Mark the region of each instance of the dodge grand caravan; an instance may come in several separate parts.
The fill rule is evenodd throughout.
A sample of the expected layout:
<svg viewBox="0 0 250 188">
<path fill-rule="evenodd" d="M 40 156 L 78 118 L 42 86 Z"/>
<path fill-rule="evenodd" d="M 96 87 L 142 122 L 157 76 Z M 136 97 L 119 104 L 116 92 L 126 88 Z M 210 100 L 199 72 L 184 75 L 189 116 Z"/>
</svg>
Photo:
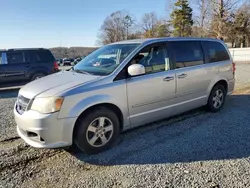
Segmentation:
<svg viewBox="0 0 250 188">
<path fill-rule="evenodd" d="M 158 39 L 145 39 L 119 42 L 104 46 L 89 55 L 70 70 L 57 73 L 34 81 L 26 85 L 20 90 L 14 109 L 17 132 L 23 140 L 32 146 L 39 148 L 54 148 L 75 145 L 81 150 L 87 153 L 98 153 L 108 148 L 117 138 L 122 131 L 129 129 L 154 121 L 181 113 L 205 105 L 209 111 L 218 112 L 223 106 L 227 95 L 232 93 L 235 81 L 234 76 L 235 66 L 225 44 L 221 40 L 192 38 L 160 38 Z"/>
</svg>

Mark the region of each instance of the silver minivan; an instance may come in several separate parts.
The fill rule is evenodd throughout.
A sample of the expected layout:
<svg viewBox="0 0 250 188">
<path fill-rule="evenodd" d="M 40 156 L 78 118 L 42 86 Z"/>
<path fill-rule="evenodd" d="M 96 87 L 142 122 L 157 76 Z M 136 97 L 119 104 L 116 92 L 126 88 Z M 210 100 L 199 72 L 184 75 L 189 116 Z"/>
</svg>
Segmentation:
<svg viewBox="0 0 250 188">
<path fill-rule="evenodd" d="M 158 39 L 146 39 L 123 41 L 103 46 L 89 55 L 69 70 L 60 72 L 34 81 L 21 88 L 14 108 L 15 120 L 17 124 L 17 131 L 21 138 L 30 145 L 39 148 L 54 148 L 75 145 L 81 150 L 87 153 L 99 153 L 112 145 L 122 131 L 175 115 L 204 105 L 209 111 L 218 112 L 223 106 L 227 95 L 233 92 L 235 81 L 234 77 L 235 67 L 227 47 L 222 41 L 214 39 L 186 38 L 160 38 Z"/>
</svg>

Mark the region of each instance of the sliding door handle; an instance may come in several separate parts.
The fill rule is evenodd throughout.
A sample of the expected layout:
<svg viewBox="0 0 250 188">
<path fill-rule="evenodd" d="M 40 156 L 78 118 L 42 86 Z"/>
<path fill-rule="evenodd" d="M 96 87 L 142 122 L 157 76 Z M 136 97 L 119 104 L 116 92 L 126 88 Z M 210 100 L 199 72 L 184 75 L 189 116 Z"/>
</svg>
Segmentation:
<svg viewBox="0 0 250 188">
<path fill-rule="evenodd" d="M 178 76 L 179 79 L 184 78 L 188 77 L 186 76 L 188 75 L 184 73 L 179 75 Z"/>
<path fill-rule="evenodd" d="M 164 81 L 168 81 L 167 82 L 175 79 L 173 78 L 175 77 L 166 77 L 162 80 Z"/>
</svg>

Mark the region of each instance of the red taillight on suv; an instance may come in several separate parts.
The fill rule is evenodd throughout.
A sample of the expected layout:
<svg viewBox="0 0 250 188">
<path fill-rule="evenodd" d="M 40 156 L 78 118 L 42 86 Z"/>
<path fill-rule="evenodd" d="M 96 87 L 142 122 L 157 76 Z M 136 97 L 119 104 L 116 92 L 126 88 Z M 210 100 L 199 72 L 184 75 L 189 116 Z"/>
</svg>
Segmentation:
<svg viewBox="0 0 250 188">
<path fill-rule="evenodd" d="M 54 72 L 58 72 L 59 71 L 59 67 L 57 63 L 57 61 L 54 62 L 53 70 Z"/>
<path fill-rule="evenodd" d="M 232 69 L 234 75 L 236 70 L 235 64 L 234 61 L 232 64 Z"/>
</svg>

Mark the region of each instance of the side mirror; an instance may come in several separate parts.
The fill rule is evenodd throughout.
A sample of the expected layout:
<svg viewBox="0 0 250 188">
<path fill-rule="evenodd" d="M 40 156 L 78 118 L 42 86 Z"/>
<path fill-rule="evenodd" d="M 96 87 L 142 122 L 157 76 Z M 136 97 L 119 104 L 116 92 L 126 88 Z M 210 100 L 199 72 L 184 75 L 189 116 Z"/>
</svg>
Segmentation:
<svg viewBox="0 0 250 188">
<path fill-rule="evenodd" d="M 145 67 L 143 65 L 139 64 L 133 64 L 128 67 L 128 72 L 130 76 L 134 76 L 141 75 L 145 74 Z"/>
</svg>

